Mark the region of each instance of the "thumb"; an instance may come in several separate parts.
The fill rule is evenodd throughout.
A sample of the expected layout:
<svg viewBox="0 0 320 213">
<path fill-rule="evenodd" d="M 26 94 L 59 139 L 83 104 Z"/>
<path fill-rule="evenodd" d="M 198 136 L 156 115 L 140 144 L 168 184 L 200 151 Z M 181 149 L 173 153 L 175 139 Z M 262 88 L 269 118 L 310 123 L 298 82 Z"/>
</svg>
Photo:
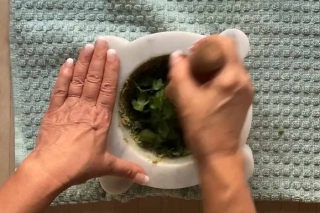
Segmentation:
<svg viewBox="0 0 320 213">
<path fill-rule="evenodd" d="M 108 168 L 109 172 L 108 175 L 110 175 L 124 178 L 130 180 L 135 183 L 142 185 L 146 185 L 149 181 L 149 177 L 146 174 L 145 170 L 139 165 L 132 162 L 126 161 L 116 157 L 112 155 L 108 155 L 106 161 L 109 162 L 109 167 L 111 161 L 111 169 L 110 167 Z M 108 163 L 104 164 L 108 166 Z"/>
<path fill-rule="evenodd" d="M 186 88 L 187 89 L 193 91 L 197 90 L 198 87 L 196 82 L 194 80 L 193 76 L 192 76 L 188 58 L 180 50 L 176 51 L 170 55 L 170 70 L 168 74 L 168 77 L 169 83 L 166 88 L 166 95 L 173 101 L 178 97 L 176 96 L 183 95 L 180 93 L 185 93 Z M 185 95 L 189 95 L 188 93 L 186 94 L 182 94 Z"/>
<path fill-rule="evenodd" d="M 169 61 L 170 70 L 168 76 L 169 81 L 175 83 L 173 84 L 181 85 L 196 86 L 196 83 L 193 78 L 192 75 L 189 63 L 187 56 L 183 54 L 181 50 L 176 51 L 170 55 L 170 63 Z"/>
</svg>

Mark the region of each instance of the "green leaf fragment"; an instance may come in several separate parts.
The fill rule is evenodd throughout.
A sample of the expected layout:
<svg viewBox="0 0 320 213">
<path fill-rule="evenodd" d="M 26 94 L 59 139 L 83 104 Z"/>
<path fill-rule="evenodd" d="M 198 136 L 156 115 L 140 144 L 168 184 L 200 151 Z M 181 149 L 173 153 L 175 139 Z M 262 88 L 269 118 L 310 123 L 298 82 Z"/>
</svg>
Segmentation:
<svg viewBox="0 0 320 213">
<path fill-rule="evenodd" d="M 145 129 L 141 131 L 139 135 L 139 140 L 143 142 L 153 142 L 157 140 L 158 136 L 158 135 L 149 129 Z"/>
<path fill-rule="evenodd" d="M 163 113 L 164 119 L 168 119 L 173 117 L 172 116 L 174 115 L 174 109 L 173 105 L 168 101 L 166 99 L 163 103 Z"/>
<path fill-rule="evenodd" d="M 147 92 L 153 90 L 151 88 L 147 89 L 142 89 L 135 81 L 135 85 L 139 92 Z M 150 85 L 149 84 L 149 86 L 150 86 Z"/>
<path fill-rule="evenodd" d="M 145 102 L 143 103 L 136 101 L 138 100 L 133 100 L 132 103 L 134 109 L 141 112 L 144 110 L 144 106 L 149 102 Z"/>
<path fill-rule="evenodd" d="M 150 98 L 150 108 L 154 110 L 158 110 L 159 112 L 161 111 L 163 107 L 164 97 L 164 89 L 162 89 L 157 92 L 156 92 L 154 96 Z"/>
<path fill-rule="evenodd" d="M 163 100 L 162 99 L 157 97 L 153 97 L 150 104 L 150 108 L 155 110 L 156 109 L 160 110 L 162 108 L 162 104 Z"/>
<path fill-rule="evenodd" d="M 162 138 L 167 138 L 168 135 L 170 131 L 169 125 L 165 122 L 163 121 L 159 123 L 158 127 L 157 131 L 158 129 L 158 132 Z"/>
<path fill-rule="evenodd" d="M 157 91 L 158 90 L 159 90 L 164 87 L 164 85 L 162 81 L 162 79 L 157 79 L 159 80 L 154 80 L 152 84 L 152 89 Z"/>
<path fill-rule="evenodd" d="M 166 83 L 161 78 L 157 79 L 146 77 L 141 77 L 137 82 L 134 82 L 136 89 L 134 95 L 131 100 L 132 105 L 134 110 L 138 111 L 137 120 L 131 121 L 131 127 L 135 132 L 136 136 L 135 139 L 139 145 L 147 149 L 151 150 L 157 155 L 164 157 L 176 157 L 188 155 L 190 152 L 183 144 L 183 138 L 179 127 L 179 123 L 175 113 L 175 109 L 172 103 L 165 97 L 165 87 Z"/>
<path fill-rule="evenodd" d="M 163 99 L 166 97 L 164 96 L 165 92 L 164 87 L 163 89 L 159 90 L 155 95 L 156 98 L 164 100 Z"/>
<path fill-rule="evenodd" d="M 134 109 L 141 112 L 144 111 L 144 107 L 149 103 L 149 100 L 147 100 L 147 96 L 142 92 L 141 91 L 137 100 L 133 99 L 135 100 L 132 100 L 132 104 Z"/>
<path fill-rule="evenodd" d="M 144 92 L 140 92 L 138 97 L 137 101 L 142 103 L 146 102 L 148 98 L 146 94 Z"/>
</svg>

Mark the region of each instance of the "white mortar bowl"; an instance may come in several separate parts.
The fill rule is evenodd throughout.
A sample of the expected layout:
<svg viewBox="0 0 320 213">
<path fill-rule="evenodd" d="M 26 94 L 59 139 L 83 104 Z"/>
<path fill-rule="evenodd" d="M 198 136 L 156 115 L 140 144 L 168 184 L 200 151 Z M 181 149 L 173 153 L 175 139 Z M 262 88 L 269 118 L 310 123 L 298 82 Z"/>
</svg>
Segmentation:
<svg viewBox="0 0 320 213">
<path fill-rule="evenodd" d="M 125 160 L 137 163 L 143 167 L 150 179 L 148 186 L 156 188 L 167 189 L 175 189 L 189 187 L 199 184 L 197 167 L 192 155 L 178 158 L 165 158 L 156 164 L 151 161 L 159 159 L 151 152 L 138 146 L 135 141 L 131 138 L 128 130 L 121 125 L 118 107 L 120 92 L 126 80 L 136 68 L 145 62 L 154 57 L 170 54 L 178 49 L 188 54 L 188 48 L 192 46 L 195 42 L 204 37 L 203 35 L 185 32 L 165 32 L 145 36 L 132 42 L 126 40 L 118 37 L 106 37 L 110 47 L 115 49 L 120 59 L 120 70 L 118 92 L 112 122 L 109 133 L 108 146 L 108 151 L 114 155 Z M 241 134 L 239 147 L 243 151 L 245 159 L 245 172 L 247 179 L 252 175 L 254 166 L 252 153 L 250 148 L 245 144 L 251 127 L 252 115 L 252 107 L 249 108 Z M 108 192 L 113 194 L 117 194 L 125 192 L 131 187 L 132 183 L 123 178 L 109 177 L 100 177 L 100 182 L 103 188 Z M 221 35 L 235 39 L 238 45 L 238 52 L 241 59 L 245 58 L 249 51 L 249 41 L 246 35 L 239 30 L 231 29 L 223 32 Z"/>
</svg>

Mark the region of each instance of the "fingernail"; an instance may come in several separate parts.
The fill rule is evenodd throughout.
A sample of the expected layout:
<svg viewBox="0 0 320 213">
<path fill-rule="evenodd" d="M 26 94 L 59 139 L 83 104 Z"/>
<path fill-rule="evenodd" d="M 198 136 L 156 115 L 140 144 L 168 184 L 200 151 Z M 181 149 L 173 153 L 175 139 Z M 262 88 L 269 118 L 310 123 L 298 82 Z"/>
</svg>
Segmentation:
<svg viewBox="0 0 320 213">
<path fill-rule="evenodd" d="M 65 63 L 66 68 L 72 68 L 73 66 L 73 59 L 72 58 L 68 58 Z"/>
<path fill-rule="evenodd" d="M 84 46 L 84 53 L 86 56 L 91 55 L 94 49 L 94 46 L 92 44 L 88 44 Z"/>
<path fill-rule="evenodd" d="M 170 64 L 173 65 L 177 63 L 181 58 L 180 56 L 182 55 L 182 51 L 180 50 L 178 50 L 174 52 L 170 55 Z"/>
<path fill-rule="evenodd" d="M 115 60 L 117 55 L 116 51 L 113 49 L 109 49 L 107 52 L 107 61 L 109 61 L 110 62 Z"/>
<path fill-rule="evenodd" d="M 133 180 L 133 182 L 134 182 L 141 185 L 146 185 L 149 181 L 149 177 L 141 173 L 138 173 Z"/>
<path fill-rule="evenodd" d="M 95 44 L 97 47 L 101 47 L 101 48 L 105 47 L 107 43 L 105 37 L 101 36 L 99 36 L 96 41 Z"/>
</svg>

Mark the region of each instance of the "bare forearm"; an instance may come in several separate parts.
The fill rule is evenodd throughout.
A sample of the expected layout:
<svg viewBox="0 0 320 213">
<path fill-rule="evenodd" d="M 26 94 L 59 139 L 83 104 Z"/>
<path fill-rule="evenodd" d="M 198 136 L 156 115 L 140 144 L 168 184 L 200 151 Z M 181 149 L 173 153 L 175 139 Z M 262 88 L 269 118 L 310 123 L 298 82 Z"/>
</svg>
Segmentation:
<svg viewBox="0 0 320 213">
<path fill-rule="evenodd" d="M 59 195 L 59 193 L 63 191 L 64 187 L 54 179 L 42 171 L 37 168 L 33 168 L 30 165 L 22 164 L 15 173 L 3 186 L 0 191 L 0 208 L 2 213 L 39 213 L 44 211 L 48 207 L 55 197 Z"/>
<path fill-rule="evenodd" d="M 210 159 L 200 163 L 200 170 L 201 186 L 203 201 L 204 213 L 252 213 L 256 212 L 247 184 L 244 172 L 243 165 L 243 158 L 242 153 L 239 152 L 233 156 L 223 157 L 218 157 Z"/>
</svg>

